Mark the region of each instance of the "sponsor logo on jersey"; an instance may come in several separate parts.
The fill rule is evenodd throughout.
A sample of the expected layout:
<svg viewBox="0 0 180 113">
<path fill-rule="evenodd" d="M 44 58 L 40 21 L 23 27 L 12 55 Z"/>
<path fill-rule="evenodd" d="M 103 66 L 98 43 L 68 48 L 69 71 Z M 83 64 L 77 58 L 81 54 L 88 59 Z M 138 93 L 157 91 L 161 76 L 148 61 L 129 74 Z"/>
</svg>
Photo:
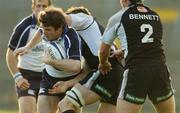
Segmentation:
<svg viewBox="0 0 180 113">
<path fill-rule="evenodd" d="M 108 96 L 109 98 L 113 96 L 112 95 L 108 90 L 101 86 L 101 85 L 98 84 L 94 87 L 103 93 L 104 94 Z"/>
<path fill-rule="evenodd" d="M 138 5 L 137 9 L 139 12 L 143 12 L 144 13 L 148 12 L 148 11 L 145 7 L 139 6 Z"/>
</svg>

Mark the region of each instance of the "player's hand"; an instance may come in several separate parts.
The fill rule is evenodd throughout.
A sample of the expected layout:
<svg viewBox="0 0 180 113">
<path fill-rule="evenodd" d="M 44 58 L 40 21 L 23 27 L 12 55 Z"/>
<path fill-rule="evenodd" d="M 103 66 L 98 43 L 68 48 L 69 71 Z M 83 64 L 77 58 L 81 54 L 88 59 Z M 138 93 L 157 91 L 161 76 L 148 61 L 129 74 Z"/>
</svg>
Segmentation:
<svg viewBox="0 0 180 113">
<path fill-rule="evenodd" d="M 124 52 L 120 49 L 113 51 L 110 57 L 115 57 L 120 63 L 121 61 L 124 57 Z"/>
<path fill-rule="evenodd" d="M 22 56 L 23 55 L 28 53 L 29 51 L 29 49 L 25 46 L 20 48 L 19 48 L 14 51 L 15 56 L 20 55 Z"/>
<path fill-rule="evenodd" d="M 110 62 L 107 62 L 103 64 L 100 63 L 98 67 L 99 71 L 104 75 L 107 75 L 110 71 L 112 68 Z"/>
<path fill-rule="evenodd" d="M 27 79 L 23 78 L 20 78 L 16 83 L 19 88 L 23 90 L 25 90 L 29 88 L 30 86 L 30 84 Z"/>
<path fill-rule="evenodd" d="M 49 94 L 54 94 L 61 93 L 65 93 L 69 87 L 68 81 L 60 81 L 55 84 L 54 85 L 52 89 L 48 89 Z"/>
<path fill-rule="evenodd" d="M 45 51 L 43 59 L 42 59 L 45 64 L 49 64 L 50 65 L 52 61 L 52 59 L 48 51 L 45 49 Z"/>
</svg>

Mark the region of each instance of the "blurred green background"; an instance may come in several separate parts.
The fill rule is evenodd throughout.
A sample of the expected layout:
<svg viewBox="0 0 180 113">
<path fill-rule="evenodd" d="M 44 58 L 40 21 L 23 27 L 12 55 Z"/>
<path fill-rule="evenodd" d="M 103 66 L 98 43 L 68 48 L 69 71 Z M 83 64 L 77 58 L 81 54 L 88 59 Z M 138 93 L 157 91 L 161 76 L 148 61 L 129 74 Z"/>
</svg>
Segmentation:
<svg viewBox="0 0 180 113">
<path fill-rule="evenodd" d="M 0 45 L 0 110 L 18 110 L 17 106 L 16 95 L 14 89 L 14 82 L 7 68 L 5 60 L 6 51 L 9 38 L 15 25 L 24 17 L 31 13 L 31 0 L 0 0 L 0 40 L 1 38 Z M 180 47 L 178 46 L 180 41 L 180 0 L 145 0 L 145 4 L 156 10 L 161 16 L 164 27 L 164 35 L 163 39 L 165 52 L 167 57 L 167 63 L 169 67 L 171 72 L 173 85 L 176 91 L 175 97 L 177 105 L 176 109 L 180 112 L 180 89 L 178 86 L 180 78 L 179 74 L 180 72 Z M 53 0 L 53 5 L 61 7 L 65 10 L 71 6 L 84 6 L 88 8 L 91 12 L 93 16 L 95 16 L 105 27 L 108 20 L 108 18 L 120 9 L 119 0 Z M 143 113 L 153 113 L 153 110 L 149 102 L 147 101 L 143 109 Z M 86 108 L 86 111 L 95 111 L 97 108 L 97 103 L 93 105 Z"/>
</svg>

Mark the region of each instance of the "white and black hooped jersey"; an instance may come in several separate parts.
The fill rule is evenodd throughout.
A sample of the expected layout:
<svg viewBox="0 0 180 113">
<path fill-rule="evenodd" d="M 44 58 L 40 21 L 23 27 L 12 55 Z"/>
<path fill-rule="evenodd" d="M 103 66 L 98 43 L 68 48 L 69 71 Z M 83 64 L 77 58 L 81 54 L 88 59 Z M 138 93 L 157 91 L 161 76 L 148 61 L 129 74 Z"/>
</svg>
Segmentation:
<svg viewBox="0 0 180 113">
<path fill-rule="evenodd" d="M 103 42 L 107 44 L 112 44 L 113 40 L 117 37 L 120 38 L 122 45 L 121 45 L 123 50 L 125 54 L 124 55 L 126 63 L 126 66 L 133 65 L 160 65 L 165 64 L 165 57 L 164 52 L 162 48 L 162 42 L 161 44 L 162 38 L 162 24 L 159 15 L 147 7 L 141 4 L 131 4 L 130 6 L 121 10 L 117 13 L 115 17 L 111 18 L 110 22 L 111 20 L 112 22 L 114 18 L 115 19 L 119 18 L 119 22 L 117 23 L 113 26 L 109 28 L 107 28 L 106 32 L 103 36 Z"/>
<path fill-rule="evenodd" d="M 31 38 L 33 38 L 39 27 L 36 25 L 37 23 L 35 16 L 33 14 L 29 16 L 24 18 L 14 29 L 10 39 L 9 42 L 8 46 L 11 50 L 15 51 L 14 50 L 19 48 L 25 46 L 27 42 L 31 40 Z M 33 71 L 38 72 L 42 72 L 42 71 L 44 68 L 44 63 L 42 61 L 44 49 L 43 44 L 44 43 L 40 42 L 30 51 L 26 54 L 22 56 L 18 56 L 18 67 L 24 69 Z"/>
</svg>

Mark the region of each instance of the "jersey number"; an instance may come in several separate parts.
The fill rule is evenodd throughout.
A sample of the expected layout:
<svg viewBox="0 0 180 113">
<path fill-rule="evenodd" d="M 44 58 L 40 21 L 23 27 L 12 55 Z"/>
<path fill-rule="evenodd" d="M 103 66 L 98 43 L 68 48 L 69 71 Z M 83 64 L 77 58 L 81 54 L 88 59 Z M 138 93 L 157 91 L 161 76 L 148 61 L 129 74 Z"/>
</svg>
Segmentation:
<svg viewBox="0 0 180 113">
<path fill-rule="evenodd" d="M 146 32 L 145 29 L 148 29 L 148 31 L 141 40 L 142 43 L 152 43 L 154 41 L 153 37 L 149 37 L 153 34 L 153 27 L 151 25 L 147 24 L 142 24 L 140 27 L 141 32 Z"/>
</svg>

